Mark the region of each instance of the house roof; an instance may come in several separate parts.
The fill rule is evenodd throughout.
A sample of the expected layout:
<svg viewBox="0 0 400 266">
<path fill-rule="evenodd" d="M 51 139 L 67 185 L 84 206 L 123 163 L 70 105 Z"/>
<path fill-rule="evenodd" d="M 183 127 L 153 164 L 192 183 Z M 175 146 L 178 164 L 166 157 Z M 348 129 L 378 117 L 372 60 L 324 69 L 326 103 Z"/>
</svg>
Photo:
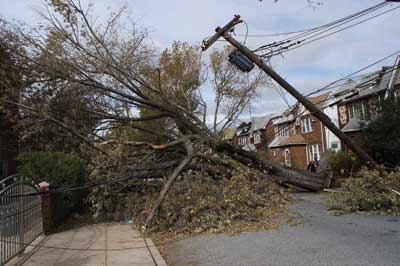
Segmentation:
<svg viewBox="0 0 400 266">
<path fill-rule="evenodd" d="M 341 87 L 335 91 L 334 95 L 336 99 L 335 102 L 336 103 L 340 101 L 347 102 L 351 102 L 359 100 L 363 98 L 368 97 L 375 94 L 380 94 L 387 90 L 389 85 L 390 80 L 393 75 L 391 71 L 392 67 L 384 66 L 379 70 L 368 73 L 363 75 L 359 77 L 357 82 L 351 79 L 344 81 Z"/>
<path fill-rule="evenodd" d="M 345 132 L 352 132 L 359 131 L 369 122 L 355 118 L 351 118 L 348 123 L 347 123 L 345 127 L 342 128 L 342 131 Z"/>
<path fill-rule="evenodd" d="M 265 129 L 265 128 L 270 120 L 271 120 L 272 116 L 273 115 L 266 115 L 268 116 L 256 117 L 252 117 L 251 127 L 251 131 L 256 131 L 261 129 Z"/>
<path fill-rule="evenodd" d="M 236 133 L 236 129 L 234 128 L 226 128 L 223 132 L 223 139 L 226 140 L 230 140 L 234 138 L 232 137 L 234 137 Z"/>
<path fill-rule="evenodd" d="M 275 116 L 273 120 L 273 124 L 276 125 L 282 124 L 286 123 L 291 122 L 296 119 L 299 113 L 304 114 L 309 114 L 308 110 L 302 111 L 304 107 L 298 102 L 297 103 L 291 106 L 287 109 L 279 116 Z M 327 93 L 312 97 L 307 97 L 308 100 L 312 103 L 319 109 L 323 109 L 323 108 L 332 94 L 331 92 L 327 92 Z"/>
<path fill-rule="evenodd" d="M 347 79 L 343 81 L 341 86 L 334 92 L 334 96 L 337 98 L 342 96 L 343 95 L 347 93 L 351 90 L 355 88 L 358 84 L 358 83 L 351 79 Z"/>
<path fill-rule="evenodd" d="M 252 123 L 250 122 L 243 122 L 237 129 L 236 133 L 237 135 L 238 136 L 250 134 L 251 126 Z"/>
<path fill-rule="evenodd" d="M 252 144 L 246 143 L 242 148 L 243 150 L 250 151 L 255 151 L 257 150 L 254 144 Z"/>
<path fill-rule="evenodd" d="M 391 71 L 392 73 L 388 87 L 388 90 L 392 90 L 397 86 L 400 84 L 400 69 L 399 71 L 400 65 L 400 55 L 398 55 L 396 59 L 393 71 Z"/>
<path fill-rule="evenodd" d="M 275 137 L 273 141 L 270 143 L 268 147 L 270 148 L 274 148 L 286 146 L 301 145 L 305 145 L 307 144 L 303 136 L 301 135 L 292 135 L 288 136 L 279 136 Z"/>
<path fill-rule="evenodd" d="M 313 97 L 307 97 L 308 100 L 315 105 L 318 109 L 322 109 L 324 106 L 327 100 L 331 94 L 331 92 L 329 92 Z"/>
<path fill-rule="evenodd" d="M 374 73 L 369 76 L 364 77 L 356 87 L 357 93 L 353 96 L 349 97 L 345 99 L 346 102 L 350 102 L 354 101 L 373 95 L 382 93 L 387 90 L 392 74 L 392 72 L 387 70 L 391 67 L 383 67 L 382 70 L 378 71 Z"/>
</svg>

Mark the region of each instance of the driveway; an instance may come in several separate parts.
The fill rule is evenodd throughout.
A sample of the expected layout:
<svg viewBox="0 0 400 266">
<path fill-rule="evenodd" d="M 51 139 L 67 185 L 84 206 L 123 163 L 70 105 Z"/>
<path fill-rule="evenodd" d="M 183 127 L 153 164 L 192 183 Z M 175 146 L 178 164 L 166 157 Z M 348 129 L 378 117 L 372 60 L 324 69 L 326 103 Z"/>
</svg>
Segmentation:
<svg viewBox="0 0 400 266">
<path fill-rule="evenodd" d="M 333 216 L 328 214 L 320 195 L 304 193 L 295 195 L 298 200 L 291 209 L 303 215 L 304 223 L 296 226 L 284 226 L 277 230 L 247 233 L 234 236 L 222 234 L 200 236 L 180 241 L 168 246 L 166 250 L 173 266 L 207 265 L 246 266 L 258 266 L 262 265 L 281 266 L 400 266 L 400 217 L 364 215 L 354 214 L 339 216 Z"/>
<path fill-rule="evenodd" d="M 131 225 L 119 224 L 99 224 L 79 228 L 50 235 L 45 242 L 40 243 L 40 248 L 28 253 L 25 253 L 23 257 L 26 261 L 22 266 L 112 266 L 138 265 L 143 266 L 152 266 L 156 265 L 161 266 L 166 265 L 152 241 L 147 238 L 149 249 L 147 248 L 143 238 L 140 236 L 139 232 L 133 229 Z M 17 261 L 16 265 L 22 261 Z"/>
</svg>

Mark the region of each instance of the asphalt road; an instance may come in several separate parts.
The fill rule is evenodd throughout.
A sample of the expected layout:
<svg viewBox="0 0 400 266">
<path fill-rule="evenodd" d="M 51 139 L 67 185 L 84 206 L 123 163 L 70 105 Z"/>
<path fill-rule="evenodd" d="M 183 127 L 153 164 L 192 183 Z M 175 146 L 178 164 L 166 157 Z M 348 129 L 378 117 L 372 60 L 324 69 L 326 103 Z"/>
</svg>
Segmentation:
<svg viewBox="0 0 400 266">
<path fill-rule="evenodd" d="M 201 266 L 205 265 L 240 266 L 331 266 L 400 266 L 400 217 L 364 215 L 355 214 L 339 216 L 329 215 L 320 196 L 313 194 L 297 194 L 299 201 L 291 207 L 303 216 L 304 223 L 296 226 L 284 226 L 277 230 L 248 233 L 232 236 L 221 234 L 200 236 L 180 241 L 168 246 L 167 251 L 172 266 Z"/>
</svg>

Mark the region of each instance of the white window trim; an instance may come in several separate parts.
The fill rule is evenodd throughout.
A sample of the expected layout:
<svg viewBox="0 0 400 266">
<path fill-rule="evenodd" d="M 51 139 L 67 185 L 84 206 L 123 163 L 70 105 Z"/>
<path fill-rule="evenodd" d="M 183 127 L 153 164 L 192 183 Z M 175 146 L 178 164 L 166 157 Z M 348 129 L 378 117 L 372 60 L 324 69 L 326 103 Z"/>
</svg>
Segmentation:
<svg viewBox="0 0 400 266">
<path fill-rule="evenodd" d="M 285 149 L 284 151 L 284 155 L 285 165 L 289 167 L 291 167 L 291 156 L 290 151 L 289 149 Z"/>
<path fill-rule="evenodd" d="M 247 142 L 247 137 L 245 136 L 240 136 L 239 139 L 239 145 L 245 145 Z"/>
<path fill-rule="evenodd" d="M 321 158 L 321 154 L 320 145 L 318 144 L 312 144 L 310 145 L 309 146 L 309 150 L 308 148 L 309 154 L 309 160 L 312 161 L 315 159 L 315 155 L 316 155 L 318 162 Z"/>
<path fill-rule="evenodd" d="M 312 124 L 312 120 L 310 116 L 308 116 L 301 119 L 301 127 L 302 133 L 308 133 L 313 131 Z"/>
<path fill-rule="evenodd" d="M 279 131 L 279 136 L 289 136 L 289 127 L 290 126 L 287 125 L 283 126 L 278 129 Z"/>
<path fill-rule="evenodd" d="M 349 117 L 350 119 L 355 118 L 362 120 L 367 120 L 367 108 L 366 104 L 368 103 L 361 101 L 363 102 L 358 102 L 350 104 L 349 105 L 348 107 L 349 111 Z M 357 105 L 360 105 L 360 113 L 358 114 L 357 115 L 356 108 Z"/>
<path fill-rule="evenodd" d="M 257 144 L 261 143 L 261 132 L 257 131 L 254 133 L 254 144 Z"/>
</svg>

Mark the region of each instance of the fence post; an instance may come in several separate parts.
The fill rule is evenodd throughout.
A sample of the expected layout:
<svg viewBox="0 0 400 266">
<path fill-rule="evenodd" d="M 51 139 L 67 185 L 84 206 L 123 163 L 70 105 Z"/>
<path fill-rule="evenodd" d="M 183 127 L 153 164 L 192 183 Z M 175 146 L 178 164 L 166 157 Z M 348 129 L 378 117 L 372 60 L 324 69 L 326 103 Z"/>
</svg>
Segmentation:
<svg viewBox="0 0 400 266">
<path fill-rule="evenodd" d="M 52 211 L 51 194 L 49 193 L 44 193 L 42 196 L 42 207 L 43 227 L 43 231 L 46 235 L 50 232 L 54 225 L 53 216 L 52 214 L 53 210 Z M 46 182 L 42 182 L 38 184 L 42 192 L 48 192 L 50 184 Z"/>
</svg>

